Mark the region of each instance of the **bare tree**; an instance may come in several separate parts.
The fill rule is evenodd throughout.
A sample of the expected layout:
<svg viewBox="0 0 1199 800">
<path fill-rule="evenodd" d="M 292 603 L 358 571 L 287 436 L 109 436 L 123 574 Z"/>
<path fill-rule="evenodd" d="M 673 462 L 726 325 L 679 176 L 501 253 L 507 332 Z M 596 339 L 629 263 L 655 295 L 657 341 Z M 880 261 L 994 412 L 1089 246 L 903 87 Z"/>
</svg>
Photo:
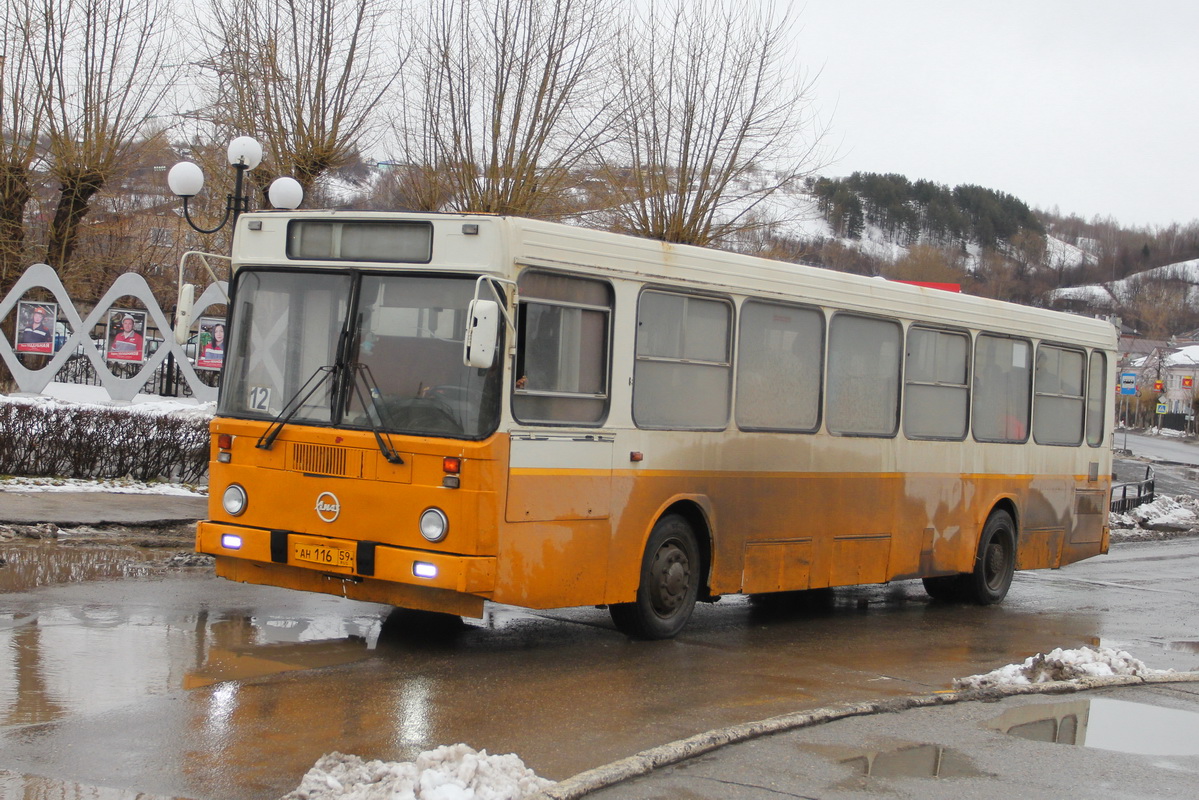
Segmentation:
<svg viewBox="0 0 1199 800">
<path fill-rule="evenodd" d="M 624 123 L 619 144 L 606 150 L 606 174 L 614 190 L 612 227 L 651 238 L 703 245 L 716 243 L 735 232 L 777 221 L 763 211 L 767 200 L 783 187 L 790 186 L 820 167 L 822 132 L 813 105 L 813 81 L 788 60 L 792 18 L 777 17 L 765 2 L 724 0 L 672 0 L 664 7 L 651 4 L 647 13 L 630 28 L 623 46 L 619 84 L 624 96 Z"/>
<path fill-rule="evenodd" d="M 163 35 L 169 21 L 169 7 L 164 0 L 34 0 L 37 62 L 34 66 L 44 121 L 50 174 L 59 184 L 59 198 L 47 233 L 47 262 L 59 269 L 70 262 L 82 220 L 88 212 L 93 197 L 125 163 L 138 145 L 147 122 L 161 110 L 173 76 L 166 62 L 168 44 Z"/>
<path fill-rule="evenodd" d="M 598 148 L 610 139 L 614 92 L 610 75 L 607 42 L 614 20 L 612 0 L 430 0 L 425 16 L 412 30 L 412 57 L 404 76 L 403 119 L 396 132 L 404 175 L 394 186 L 397 198 L 410 207 L 558 217 L 568 210 L 567 194 L 582 178 L 579 167 L 593 160 Z"/>
<path fill-rule="evenodd" d="M 392 9 L 387 0 L 283 0 L 275 4 L 248 0 L 212 0 L 212 22 L 204 39 L 213 43 L 203 62 L 216 75 L 208 91 L 208 103 L 202 113 L 213 125 L 214 137 L 253 135 L 262 142 L 266 154 L 262 165 L 252 173 L 260 188 L 279 175 L 296 177 L 307 194 L 324 174 L 353 162 L 380 129 L 380 104 L 392 86 L 402 61 L 396 44 L 385 41 L 383 19 Z"/>
<path fill-rule="evenodd" d="M 18 0 L 7 0 L 0 31 L 0 294 L 6 292 L 23 266 L 26 242 L 24 220 L 25 209 L 32 196 L 32 166 L 37 156 L 37 148 L 41 125 L 41 115 L 37 97 L 37 86 L 32 73 L 32 20 L 29 5 Z"/>
</svg>

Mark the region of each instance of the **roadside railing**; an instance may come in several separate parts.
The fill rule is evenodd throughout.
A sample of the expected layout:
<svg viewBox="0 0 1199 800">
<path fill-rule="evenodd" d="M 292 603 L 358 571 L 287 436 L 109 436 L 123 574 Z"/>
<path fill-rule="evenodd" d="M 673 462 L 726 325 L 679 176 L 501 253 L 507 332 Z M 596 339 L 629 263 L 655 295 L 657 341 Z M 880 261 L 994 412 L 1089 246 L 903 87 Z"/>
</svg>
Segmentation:
<svg viewBox="0 0 1199 800">
<path fill-rule="evenodd" d="M 1155 499 L 1155 479 L 1152 465 L 1147 465 L 1145 479 L 1141 481 L 1113 485 L 1111 498 L 1110 511 L 1116 513 L 1126 513 L 1133 508 L 1151 502 Z"/>
</svg>

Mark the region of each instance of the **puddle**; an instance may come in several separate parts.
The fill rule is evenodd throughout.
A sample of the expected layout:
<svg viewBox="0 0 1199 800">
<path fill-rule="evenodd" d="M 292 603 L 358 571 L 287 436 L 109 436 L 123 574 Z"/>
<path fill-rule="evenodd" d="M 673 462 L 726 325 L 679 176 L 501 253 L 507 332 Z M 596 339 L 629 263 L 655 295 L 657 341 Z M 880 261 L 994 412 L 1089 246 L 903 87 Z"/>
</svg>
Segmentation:
<svg viewBox="0 0 1199 800">
<path fill-rule="evenodd" d="M 988 724 L 991 728 L 1031 740 L 1150 756 L 1178 756 L 1199 755 L 1199 713 L 1140 703 L 1102 698 L 1061 703 L 1029 705 L 1011 709 Z"/>
<path fill-rule="evenodd" d="M 0 550 L 0 593 L 21 592 L 48 585 L 120 578 L 143 574 L 157 563 L 166 561 L 174 553 L 169 550 L 150 550 L 124 545 L 64 545 L 51 540 L 27 543 L 6 543 Z"/>
<path fill-rule="evenodd" d="M 279 643 L 249 647 L 227 647 L 213 646 L 209 650 L 205 664 L 200 669 L 188 672 L 184 677 L 183 688 L 192 689 L 227 681 L 243 681 L 291 671 L 304 670 L 354 663 L 372 657 L 364 638 L 350 637 L 346 639 L 297 643 Z"/>
<path fill-rule="evenodd" d="M 880 778 L 936 778 L 985 777 L 987 773 L 980 771 L 967 756 L 953 749 L 933 744 L 905 743 L 888 750 L 871 750 L 835 745 L 804 745 L 803 749 L 816 752 L 851 768 L 860 776 Z"/>
<path fill-rule="evenodd" d="M 846 765 L 858 770 L 862 775 L 874 777 L 950 778 L 955 777 L 978 777 L 984 774 L 977 770 L 966 756 L 953 750 L 937 745 L 917 745 L 890 751 L 863 755 L 842 761 Z"/>
</svg>

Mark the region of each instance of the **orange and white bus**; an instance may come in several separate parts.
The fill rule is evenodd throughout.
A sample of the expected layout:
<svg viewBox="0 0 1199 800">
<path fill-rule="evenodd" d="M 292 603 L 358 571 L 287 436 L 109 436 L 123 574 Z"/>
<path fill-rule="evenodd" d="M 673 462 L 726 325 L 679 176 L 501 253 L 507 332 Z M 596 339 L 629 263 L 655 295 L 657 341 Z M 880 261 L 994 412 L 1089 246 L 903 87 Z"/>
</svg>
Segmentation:
<svg viewBox="0 0 1199 800">
<path fill-rule="evenodd" d="M 930 595 L 988 604 L 1003 600 L 1015 569 L 1055 568 L 1107 551 L 1115 329 L 1108 322 L 815 268 L 539 221 L 497 216 L 344 212 L 248 212 L 238 222 L 223 386 L 212 432 L 210 519 L 198 527 L 197 546 L 226 578 L 457 615 L 481 616 L 486 601 L 536 608 L 606 605 L 617 628 L 637 638 L 668 638 L 679 632 L 697 603 L 736 593 L 756 594 L 922 578 Z"/>
</svg>

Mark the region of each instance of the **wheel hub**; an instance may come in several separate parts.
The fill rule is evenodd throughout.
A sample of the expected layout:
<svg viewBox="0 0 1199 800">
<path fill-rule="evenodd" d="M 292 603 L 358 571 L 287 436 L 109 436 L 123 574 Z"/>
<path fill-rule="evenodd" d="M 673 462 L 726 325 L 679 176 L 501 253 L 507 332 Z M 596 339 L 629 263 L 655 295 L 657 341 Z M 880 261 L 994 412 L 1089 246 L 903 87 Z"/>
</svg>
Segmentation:
<svg viewBox="0 0 1199 800">
<path fill-rule="evenodd" d="M 655 611 L 664 616 L 668 616 L 679 609 L 686 597 L 690 574 L 689 564 L 685 552 L 673 543 L 667 543 L 656 553 L 653 565 L 654 591 L 652 600 Z"/>
</svg>

